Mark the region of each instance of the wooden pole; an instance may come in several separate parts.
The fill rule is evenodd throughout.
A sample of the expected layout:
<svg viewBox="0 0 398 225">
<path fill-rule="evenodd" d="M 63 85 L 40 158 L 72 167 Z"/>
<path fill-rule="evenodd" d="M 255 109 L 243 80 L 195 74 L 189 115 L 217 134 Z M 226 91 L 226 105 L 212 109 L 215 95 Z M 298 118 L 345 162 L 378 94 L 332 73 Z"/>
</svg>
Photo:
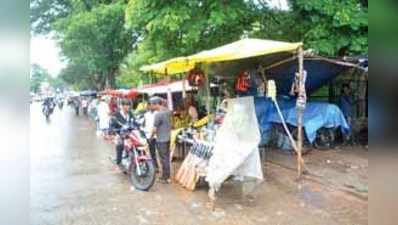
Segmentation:
<svg viewBox="0 0 398 225">
<path fill-rule="evenodd" d="M 303 65 L 304 57 L 303 51 L 303 47 L 301 46 L 298 50 L 298 75 L 299 83 L 298 92 L 298 96 L 296 104 L 297 116 L 297 127 L 298 131 L 297 150 L 297 160 L 298 178 L 301 178 L 302 173 L 305 168 L 304 161 L 302 157 L 303 139 L 303 117 L 306 105 L 306 101 L 305 78 Z"/>
<path fill-rule="evenodd" d="M 206 105 L 207 115 L 211 114 L 210 113 L 210 86 L 208 70 L 208 64 L 204 64 L 204 70 L 206 86 Z"/>
</svg>

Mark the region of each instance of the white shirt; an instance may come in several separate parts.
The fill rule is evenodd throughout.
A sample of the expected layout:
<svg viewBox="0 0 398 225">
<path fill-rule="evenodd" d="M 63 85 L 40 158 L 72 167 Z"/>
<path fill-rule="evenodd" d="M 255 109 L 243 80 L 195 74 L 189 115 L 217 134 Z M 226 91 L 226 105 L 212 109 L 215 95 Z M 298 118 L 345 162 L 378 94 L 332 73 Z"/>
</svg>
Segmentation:
<svg viewBox="0 0 398 225">
<path fill-rule="evenodd" d="M 99 121 L 99 125 L 100 129 L 108 129 L 109 127 L 109 113 L 110 111 L 107 103 L 103 101 L 101 101 L 98 106 L 97 112 L 98 114 Z"/>
<path fill-rule="evenodd" d="M 144 130 L 145 132 L 147 137 L 151 137 L 150 136 L 154 127 L 154 122 L 156 111 L 153 111 L 149 110 L 144 114 L 145 124 Z"/>
</svg>

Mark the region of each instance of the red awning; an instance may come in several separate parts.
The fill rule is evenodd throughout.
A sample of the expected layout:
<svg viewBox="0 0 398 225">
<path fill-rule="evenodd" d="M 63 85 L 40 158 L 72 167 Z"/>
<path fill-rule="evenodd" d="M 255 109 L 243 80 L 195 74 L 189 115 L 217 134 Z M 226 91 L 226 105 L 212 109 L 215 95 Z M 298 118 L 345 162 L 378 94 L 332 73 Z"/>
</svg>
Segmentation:
<svg viewBox="0 0 398 225">
<path fill-rule="evenodd" d="M 135 88 L 133 88 L 129 90 L 119 90 L 107 89 L 101 92 L 102 95 L 106 95 L 114 97 L 123 98 L 133 99 L 137 97 L 139 93 L 138 92 Z"/>
</svg>

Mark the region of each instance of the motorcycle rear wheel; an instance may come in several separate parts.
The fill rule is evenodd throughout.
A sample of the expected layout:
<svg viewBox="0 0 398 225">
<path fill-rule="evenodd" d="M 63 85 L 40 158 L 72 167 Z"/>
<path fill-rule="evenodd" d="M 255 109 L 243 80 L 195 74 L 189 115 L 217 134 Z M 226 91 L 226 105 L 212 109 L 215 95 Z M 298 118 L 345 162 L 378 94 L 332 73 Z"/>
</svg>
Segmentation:
<svg viewBox="0 0 398 225">
<path fill-rule="evenodd" d="M 131 184 L 137 189 L 143 191 L 148 191 L 153 185 L 155 181 L 156 176 L 155 175 L 155 167 L 152 161 L 148 160 L 142 160 L 144 161 L 140 161 L 138 165 L 134 163 L 131 166 L 129 176 Z M 140 168 L 143 174 L 140 176 L 138 175 L 137 166 L 140 166 Z"/>
</svg>

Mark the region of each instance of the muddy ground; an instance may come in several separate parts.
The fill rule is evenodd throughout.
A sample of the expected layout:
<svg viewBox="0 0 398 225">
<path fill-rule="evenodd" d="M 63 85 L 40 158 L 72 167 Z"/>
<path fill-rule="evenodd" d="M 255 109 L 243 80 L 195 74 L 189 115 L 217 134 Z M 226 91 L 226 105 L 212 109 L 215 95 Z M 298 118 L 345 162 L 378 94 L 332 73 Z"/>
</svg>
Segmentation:
<svg viewBox="0 0 398 225">
<path fill-rule="evenodd" d="M 218 194 L 215 212 L 208 208 L 207 187 L 202 183 L 195 192 L 189 192 L 174 183 L 170 185 L 156 183 L 149 192 L 140 192 L 131 189 L 127 177 L 113 170 L 109 157 L 113 150 L 113 146 L 96 136 L 93 123 L 83 116 L 75 117 L 72 109 L 66 106 L 62 111 L 56 110 L 50 122 L 46 122 L 40 111 L 40 104 L 34 103 L 31 107 L 31 136 L 30 140 L 31 164 L 31 225 L 144 225 L 160 224 L 173 225 L 221 224 L 230 225 L 270 224 L 291 225 L 362 225 L 368 223 L 368 161 L 367 150 L 357 147 L 349 147 L 326 151 L 314 151 L 305 157 L 309 173 L 300 181 L 295 180 L 296 176 L 294 156 L 284 153 L 279 150 L 267 150 L 263 162 L 265 181 L 257 186 L 252 193 L 245 193 L 241 184 L 232 181 L 226 182 Z"/>
</svg>

